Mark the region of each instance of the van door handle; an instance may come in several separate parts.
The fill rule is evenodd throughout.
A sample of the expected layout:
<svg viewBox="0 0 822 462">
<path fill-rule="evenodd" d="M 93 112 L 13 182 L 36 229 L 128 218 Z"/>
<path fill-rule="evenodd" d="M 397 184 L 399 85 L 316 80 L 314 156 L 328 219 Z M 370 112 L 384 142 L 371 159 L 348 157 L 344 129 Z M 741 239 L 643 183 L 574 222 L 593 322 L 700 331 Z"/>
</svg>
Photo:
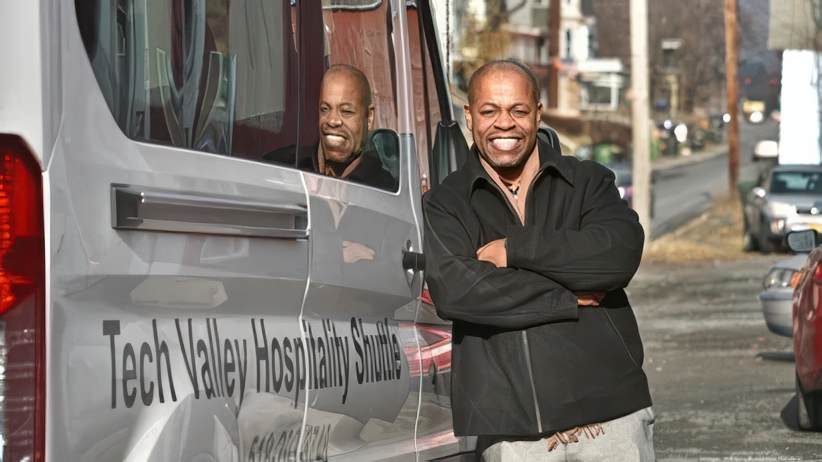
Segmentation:
<svg viewBox="0 0 822 462">
<path fill-rule="evenodd" d="M 418 272 L 424 270 L 425 263 L 425 259 L 424 254 L 415 252 L 408 250 L 403 250 L 403 257 L 402 261 L 403 267 L 406 271 L 413 272 Z"/>
<path fill-rule="evenodd" d="M 240 199 L 231 196 L 185 193 L 126 185 L 111 184 L 111 197 L 112 229 L 195 233 L 249 237 L 268 237 L 292 239 L 303 239 L 309 236 L 307 206 L 296 204 L 273 204 L 263 199 Z"/>
</svg>

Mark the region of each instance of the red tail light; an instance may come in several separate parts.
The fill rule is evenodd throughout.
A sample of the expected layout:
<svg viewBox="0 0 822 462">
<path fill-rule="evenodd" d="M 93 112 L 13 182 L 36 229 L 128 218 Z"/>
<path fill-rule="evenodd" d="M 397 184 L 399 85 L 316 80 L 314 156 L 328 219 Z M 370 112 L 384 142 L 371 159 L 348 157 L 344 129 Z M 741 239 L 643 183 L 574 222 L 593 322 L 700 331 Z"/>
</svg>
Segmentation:
<svg viewBox="0 0 822 462">
<path fill-rule="evenodd" d="M 41 169 L 24 141 L 20 137 L 0 134 L 0 441 L 2 445 L 1 461 L 44 461 L 45 437 L 45 257 L 42 180 Z"/>
<path fill-rule="evenodd" d="M 822 265 L 821 265 L 817 262 L 815 272 L 814 270 L 813 282 L 817 284 L 822 284 Z"/>
</svg>

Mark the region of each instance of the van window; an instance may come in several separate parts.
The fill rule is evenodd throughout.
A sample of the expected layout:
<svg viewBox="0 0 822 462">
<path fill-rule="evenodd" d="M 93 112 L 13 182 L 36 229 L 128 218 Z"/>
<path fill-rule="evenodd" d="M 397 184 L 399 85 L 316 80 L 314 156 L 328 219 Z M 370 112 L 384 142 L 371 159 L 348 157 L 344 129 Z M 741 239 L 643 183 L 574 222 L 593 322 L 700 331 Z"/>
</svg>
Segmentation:
<svg viewBox="0 0 822 462">
<path fill-rule="evenodd" d="M 125 135 L 131 139 L 218 154 L 257 158 L 277 149 L 296 145 L 298 113 L 297 83 L 298 69 L 292 22 L 292 9 L 289 0 L 207 0 L 200 2 L 181 0 L 75 0 L 78 22 L 85 47 L 99 86 L 115 120 Z"/>
<path fill-rule="evenodd" d="M 380 0 L 324 0 L 317 7 L 322 18 L 317 24 L 306 24 L 307 30 L 303 30 L 302 37 L 306 37 L 306 43 L 301 46 L 307 66 L 326 70 L 333 65 L 346 64 L 361 70 L 371 86 L 371 95 L 375 110 L 372 132 L 379 129 L 397 130 L 397 117 L 394 68 L 395 60 L 393 50 L 391 25 L 387 3 Z M 318 111 L 320 100 L 320 85 L 322 78 L 321 73 L 314 82 L 315 76 L 308 76 L 305 80 L 306 93 L 305 120 L 311 119 L 306 111 Z M 375 148 L 372 153 L 378 156 L 383 168 L 388 171 L 396 181 L 399 177 L 399 159 L 396 152 L 379 151 L 378 146 L 369 146 Z M 316 147 L 320 144 L 318 129 L 309 134 L 304 131 L 299 144 Z M 310 44 L 319 36 L 323 41 L 315 46 Z M 297 2 L 303 8 L 311 8 L 307 5 L 314 2 Z"/>
<path fill-rule="evenodd" d="M 373 101 L 376 107 L 374 128 L 388 128 L 397 131 L 397 115 L 394 84 L 394 69 L 395 57 L 393 52 L 390 19 L 387 2 L 378 1 L 369 9 L 363 6 L 351 7 L 363 2 L 356 0 L 335 0 L 339 5 L 323 3 L 323 18 L 326 34 L 326 61 L 329 65 L 340 64 L 348 64 L 361 70 L 366 76 L 371 84 Z"/>
</svg>

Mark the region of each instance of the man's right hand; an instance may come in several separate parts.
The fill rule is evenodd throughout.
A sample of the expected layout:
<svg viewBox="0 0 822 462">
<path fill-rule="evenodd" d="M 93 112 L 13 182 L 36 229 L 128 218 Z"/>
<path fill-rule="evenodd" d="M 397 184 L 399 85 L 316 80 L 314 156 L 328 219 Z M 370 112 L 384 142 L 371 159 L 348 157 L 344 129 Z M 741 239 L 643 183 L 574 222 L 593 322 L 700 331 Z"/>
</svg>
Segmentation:
<svg viewBox="0 0 822 462">
<path fill-rule="evenodd" d="M 342 245 L 344 261 L 347 263 L 351 263 L 363 260 L 374 260 L 375 251 L 363 244 L 343 240 Z"/>
<path fill-rule="evenodd" d="M 602 291 L 578 291 L 573 293 L 578 297 L 578 306 L 599 306 L 599 302 L 606 296 L 606 292 Z"/>
</svg>

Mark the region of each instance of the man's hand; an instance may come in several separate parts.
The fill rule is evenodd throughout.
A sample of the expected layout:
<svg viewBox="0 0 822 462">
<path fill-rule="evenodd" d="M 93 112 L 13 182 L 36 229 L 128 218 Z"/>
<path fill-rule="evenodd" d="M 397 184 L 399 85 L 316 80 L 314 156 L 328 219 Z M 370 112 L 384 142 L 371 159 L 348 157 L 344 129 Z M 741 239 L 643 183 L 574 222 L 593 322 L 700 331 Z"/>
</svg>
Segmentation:
<svg viewBox="0 0 822 462">
<path fill-rule="evenodd" d="M 363 244 L 347 241 L 343 241 L 342 245 L 344 261 L 347 263 L 351 263 L 362 260 L 373 260 L 376 252 Z"/>
<path fill-rule="evenodd" d="M 505 246 L 505 239 L 498 239 L 490 242 L 477 251 L 477 258 L 481 261 L 486 261 L 492 263 L 498 268 L 507 267 L 507 252 Z"/>
<path fill-rule="evenodd" d="M 481 261 L 490 262 L 499 268 L 503 267 L 507 267 L 507 252 L 505 246 L 505 239 L 498 239 L 490 242 L 477 251 L 477 258 Z M 605 297 L 606 292 L 602 291 L 578 291 L 573 293 L 578 297 L 578 306 L 599 306 L 600 301 Z"/>
<path fill-rule="evenodd" d="M 578 297 L 578 306 L 599 306 L 599 302 L 606 296 L 606 292 L 602 291 L 578 291 L 573 293 Z"/>
</svg>

